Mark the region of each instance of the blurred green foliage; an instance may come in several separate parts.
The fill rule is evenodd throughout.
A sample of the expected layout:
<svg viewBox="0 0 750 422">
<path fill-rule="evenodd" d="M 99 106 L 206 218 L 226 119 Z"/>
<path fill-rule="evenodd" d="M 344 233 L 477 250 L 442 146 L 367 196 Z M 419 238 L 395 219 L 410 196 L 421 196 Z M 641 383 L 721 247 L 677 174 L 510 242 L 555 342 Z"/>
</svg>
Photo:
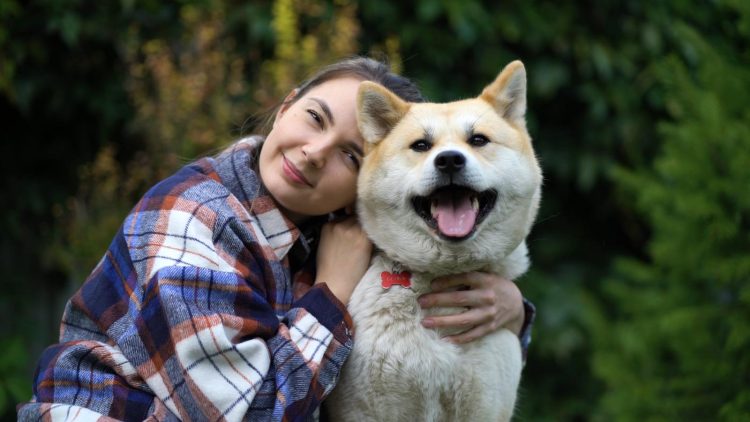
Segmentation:
<svg viewBox="0 0 750 422">
<path fill-rule="evenodd" d="M 419 0 L 413 2 L 290 0 L 240 2 L 228 0 L 125 0 L 92 4 L 76 0 L 0 1 L 0 113 L 3 117 L 2 186 L 7 202 L 0 217 L 0 266 L 3 270 L 0 325 L 0 417 L 12 418 L 15 403 L 29 399 L 34 360 L 46 345 L 55 341 L 62 306 L 101 255 L 124 214 L 146 188 L 188 160 L 221 147 L 262 120 L 262 114 L 315 67 L 349 54 L 387 54 L 396 69 L 417 80 L 429 98 L 440 101 L 475 95 L 509 60 L 522 59 L 529 74 L 529 127 L 545 173 L 543 206 L 529 242 L 534 263 L 531 272 L 520 281 L 523 292 L 538 306 L 538 319 L 521 389 L 518 420 L 744 420 L 750 415 L 750 364 L 746 355 L 750 341 L 749 241 L 750 117 L 745 93 L 750 92 L 750 3 L 741 0 L 632 2 L 598 2 Z"/>
<path fill-rule="evenodd" d="M 750 370 L 750 258 L 750 199 L 745 193 L 750 185 L 750 112 L 747 99 L 737 93 L 750 91 L 750 68 L 736 59 L 746 53 L 729 44 L 710 44 L 691 28 L 676 22 L 674 31 L 695 48 L 695 66 L 689 66 L 675 54 L 656 63 L 655 68 L 665 85 L 665 103 L 672 118 L 659 126 L 662 143 L 652 169 L 637 171 L 618 171 L 615 180 L 628 190 L 638 210 L 645 216 L 652 230 L 645 261 L 624 257 L 617 260 L 614 273 L 605 285 L 605 298 L 618 304 L 595 329 L 594 370 L 608 384 L 600 409 L 606 420 L 631 420 L 635 418 L 670 420 L 750 420 L 750 392 L 747 387 Z"/>
</svg>

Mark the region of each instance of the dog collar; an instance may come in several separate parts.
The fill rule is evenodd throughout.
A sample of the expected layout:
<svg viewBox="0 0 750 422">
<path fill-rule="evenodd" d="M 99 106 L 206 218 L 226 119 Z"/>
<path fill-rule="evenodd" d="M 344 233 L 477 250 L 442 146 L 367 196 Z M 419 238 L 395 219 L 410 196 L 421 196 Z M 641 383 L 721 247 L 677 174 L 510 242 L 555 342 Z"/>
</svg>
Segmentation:
<svg viewBox="0 0 750 422">
<path fill-rule="evenodd" d="M 411 273 L 407 271 L 393 272 L 384 271 L 380 273 L 381 277 L 381 285 L 383 289 L 389 289 L 393 286 L 397 285 L 401 286 L 405 288 L 411 288 Z"/>
</svg>

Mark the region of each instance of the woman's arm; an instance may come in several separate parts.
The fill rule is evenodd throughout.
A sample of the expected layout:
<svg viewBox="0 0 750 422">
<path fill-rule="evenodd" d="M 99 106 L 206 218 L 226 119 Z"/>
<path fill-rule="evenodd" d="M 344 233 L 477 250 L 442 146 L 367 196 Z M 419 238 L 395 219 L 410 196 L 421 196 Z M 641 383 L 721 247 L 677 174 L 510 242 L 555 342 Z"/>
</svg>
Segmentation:
<svg viewBox="0 0 750 422">
<path fill-rule="evenodd" d="M 144 419 L 157 411 L 171 413 L 183 420 L 226 419 L 280 420 L 286 417 L 311 414 L 333 387 L 352 344 L 351 321 L 344 305 L 322 283 L 294 301 L 285 261 L 277 257 L 277 251 L 284 247 L 285 232 L 268 225 L 284 219 L 270 215 L 272 209 L 255 207 L 253 217 L 242 213 L 244 206 L 213 179 L 195 172 L 161 184 L 150 191 L 126 220 L 102 261 L 72 300 L 64 320 L 61 342 L 41 361 L 35 382 L 34 403 L 24 410 L 24 416 L 55 409 L 84 409 L 117 419 Z M 274 235 L 275 245 L 260 241 L 262 235 Z"/>
<path fill-rule="evenodd" d="M 234 274 L 187 267 L 167 267 L 153 278 L 146 293 L 147 300 L 134 322 L 138 332 L 131 338 L 123 338 L 118 343 L 122 349 L 130 349 L 129 360 L 142 360 L 139 371 L 158 398 L 168 398 L 164 404 L 184 420 L 225 418 L 229 420 L 255 419 L 278 420 L 290 415 L 311 414 L 327 394 L 351 348 L 350 322 L 344 308 L 324 286 L 313 287 L 280 318 L 264 297 L 264 293 Z"/>
<path fill-rule="evenodd" d="M 316 261 L 316 284 L 325 282 L 337 298 L 346 305 L 354 289 L 369 267 L 372 251 L 372 244 L 355 217 L 351 216 L 346 218 L 330 222 L 323 226 L 321 232 L 321 239 L 318 247 Z"/>
</svg>

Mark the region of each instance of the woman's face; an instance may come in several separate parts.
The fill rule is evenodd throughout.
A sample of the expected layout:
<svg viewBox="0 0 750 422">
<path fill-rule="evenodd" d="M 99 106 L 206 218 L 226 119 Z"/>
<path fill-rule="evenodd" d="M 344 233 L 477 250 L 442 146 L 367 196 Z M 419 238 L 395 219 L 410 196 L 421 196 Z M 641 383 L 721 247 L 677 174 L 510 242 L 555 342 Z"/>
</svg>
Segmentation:
<svg viewBox="0 0 750 422">
<path fill-rule="evenodd" d="M 260 176 L 265 186 L 290 219 L 298 222 L 309 216 L 323 215 L 354 203 L 356 192 L 356 181 L 360 163 L 363 157 L 363 140 L 357 127 L 356 116 L 356 95 L 361 79 L 346 77 L 327 81 L 309 90 L 304 96 L 284 105 L 278 112 L 272 128 L 262 147 L 259 160 Z M 287 101 L 297 94 L 291 93 Z"/>
</svg>

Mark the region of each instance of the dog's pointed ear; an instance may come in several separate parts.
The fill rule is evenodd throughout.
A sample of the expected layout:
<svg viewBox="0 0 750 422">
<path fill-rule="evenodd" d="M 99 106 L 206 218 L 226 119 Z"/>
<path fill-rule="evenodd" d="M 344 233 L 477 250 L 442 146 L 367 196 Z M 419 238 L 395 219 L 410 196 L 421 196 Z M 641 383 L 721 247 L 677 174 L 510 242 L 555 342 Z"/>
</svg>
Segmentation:
<svg viewBox="0 0 750 422">
<path fill-rule="evenodd" d="M 390 132 L 406 113 L 411 105 L 386 88 L 379 84 L 369 81 L 365 81 L 360 84 L 357 99 L 357 119 L 359 129 L 364 139 L 368 143 L 375 144 L 382 140 Z"/>
<path fill-rule="evenodd" d="M 516 60 L 508 64 L 491 84 L 485 87 L 480 97 L 491 104 L 502 117 L 519 126 L 525 127 L 526 100 L 527 86 L 525 67 L 521 61 Z"/>
</svg>

